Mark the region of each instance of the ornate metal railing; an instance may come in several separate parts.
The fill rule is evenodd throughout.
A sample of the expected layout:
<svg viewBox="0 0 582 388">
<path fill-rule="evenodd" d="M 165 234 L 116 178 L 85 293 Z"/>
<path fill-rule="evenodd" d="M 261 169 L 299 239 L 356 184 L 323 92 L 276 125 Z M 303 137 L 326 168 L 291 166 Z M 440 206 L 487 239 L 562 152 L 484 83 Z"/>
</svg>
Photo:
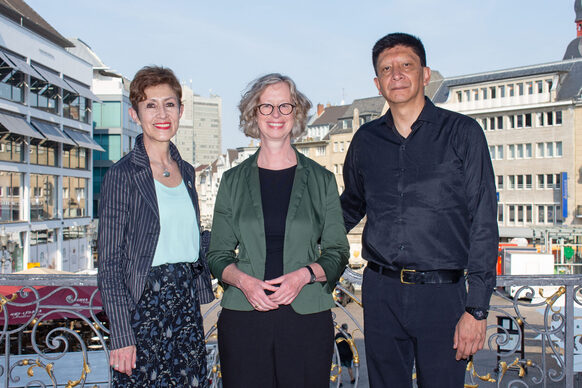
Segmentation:
<svg viewBox="0 0 582 388">
<path fill-rule="evenodd" d="M 25 387 L 30 386 L 53 387 L 109 387 L 111 372 L 108 366 L 107 338 L 109 333 L 108 325 L 98 304 L 95 276 L 61 275 L 0 275 L 0 381 L 4 387 Z M 498 287 L 493 296 L 485 348 L 474 356 L 467 368 L 466 387 L 574 387 L 582 369 L 582 276 L 572 275 L 553 276 L 502 276 L 497 279 Z M 353 369 L 356 387 L 366 386 L 366 370 L 362 367 L 363 353 L 354 339 L 356 331 L 363 332 L 363 327 L 353 312 L 362 306 L 356 294 L 340 283 L 337 288 L 357 302 L 345 307 L 336 299 L 336 304 L 346 315 L 356 329 L 347 334 L 336 322 L 336 329 L 347 337 L 337 342 L 347 341 L 353 353 Z M 220 366 L 216 341 L 216 326 L 212 325 L 206 332 L 208 372 L 213 387 L 220 387 Z M 339 386 L 342 369 L 336 346 L 330 379 L 333 386 Z M 205 310 L 205 319 L 219 314 L 220 305 L 216 302 Z M 361 275 L 347 270 L 343 278 L 353 283 L 361 283 Z"/>
</svg>

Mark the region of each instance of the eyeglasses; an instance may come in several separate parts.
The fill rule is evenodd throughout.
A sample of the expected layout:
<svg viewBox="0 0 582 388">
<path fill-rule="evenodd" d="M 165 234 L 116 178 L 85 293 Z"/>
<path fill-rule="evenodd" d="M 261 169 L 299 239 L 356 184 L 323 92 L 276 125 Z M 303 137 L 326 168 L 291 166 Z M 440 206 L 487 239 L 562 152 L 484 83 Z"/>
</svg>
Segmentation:
<svg viewBox="0 0 582 388">
<path fill-rule="evenodd" d="M 296 106 L 290 103 L 284 103 L 282 104 L 281 104 L 277 107 L 280 114 L 284 115 L 288 115 L 292 113 L 295 107 Z M 268 115 L 272 114 L 273 111 L 275 107 L 273 105 L 269 104 L 261 104 L 257 106 L 257 107 L 259 111 L 262 115 L 268 116 Z"/>
</svg>

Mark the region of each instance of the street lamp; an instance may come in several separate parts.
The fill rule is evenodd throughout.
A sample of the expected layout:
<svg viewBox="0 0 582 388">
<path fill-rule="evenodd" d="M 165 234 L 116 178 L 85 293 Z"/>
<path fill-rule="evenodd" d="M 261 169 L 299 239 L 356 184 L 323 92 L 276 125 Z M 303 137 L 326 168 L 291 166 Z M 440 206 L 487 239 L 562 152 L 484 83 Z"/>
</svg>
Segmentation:
<svg viewBox="0 0 582 388">
<path fill-rule="evenodd" d="M 7 234 L 4 226 L 3 226 L 0 233 L 0 265 L 1 273 L 4 274 L 5 272 L 6 263 L 9 263 L 10 273 L 12 272 L 12 263 L 13 261 L 12 254 L 15 248 L 15 242 L 11 239 L 9 234 Z"/>
</svg>

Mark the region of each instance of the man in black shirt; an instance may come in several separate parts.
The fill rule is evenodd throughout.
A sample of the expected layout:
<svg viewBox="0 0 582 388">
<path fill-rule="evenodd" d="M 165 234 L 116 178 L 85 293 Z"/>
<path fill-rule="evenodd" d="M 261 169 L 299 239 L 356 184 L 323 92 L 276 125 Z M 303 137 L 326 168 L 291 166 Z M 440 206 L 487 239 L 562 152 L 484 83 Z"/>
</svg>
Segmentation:
<svg viewBox="0 0 582 388">
<path fill-rule="evenodd" d="M 373 48 L 373 62 L 376 73 L 375 84 L 391 108 L 383 117 L 362 126 L 353 137 L 344 165 L 345 190 L 341 197 L 346 229 L 350 230 L 366 215 L 367 219 L 363 235 L 363 257 L 369 261 L 364 273 L 363 292 L 366 354 L 370 387 L 411 387 L 413 363 L 416 363 L 418 387 L 463 387 L 467 358 L 483 347 L 490 298 L 495 284 L 495 266 L 498 246 L 497 209 L 493 170 L 484 134 L 477 122 L 466 116 L 438 108 L 423 94 L 430 79 L 430 70 L 427 66 L 424 48 L 419 39 L 408 34 L 396 33 L 381 38 Z M 468 292 L 463 274 L 467 270 Z"/>
</svg>

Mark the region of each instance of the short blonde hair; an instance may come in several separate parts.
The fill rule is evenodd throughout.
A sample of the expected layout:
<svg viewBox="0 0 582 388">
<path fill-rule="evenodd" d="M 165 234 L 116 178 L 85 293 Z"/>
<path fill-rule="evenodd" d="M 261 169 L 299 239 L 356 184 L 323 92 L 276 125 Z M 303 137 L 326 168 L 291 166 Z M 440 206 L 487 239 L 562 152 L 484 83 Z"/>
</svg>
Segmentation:
<svg viewBox="0 0 582 388">
<path fill-rule="evenodd" d="M 291 137 L 295 138 L 301 135 L 304 131 L 306 127 L 308 116 L 308 112 L 312 105 L 310 101 L 305 95 L 298 91 L 294 82 L 291 78 L 277 73 L 272 73 L 260 77 L 250 83 L 244 93 L 238 106 L 240 113 L 240 128 L 246 136 L 254 138 L 260 138 L 260 132 L 257 123 L 257 108 L 259 101 L 261 95 L 268 86 L 283 82 L 288 84 L 290 91 L 292 103 L 296 106 L 294 110 L 294 114 L 295 122 L 291 132 Z"/>
</svg>

